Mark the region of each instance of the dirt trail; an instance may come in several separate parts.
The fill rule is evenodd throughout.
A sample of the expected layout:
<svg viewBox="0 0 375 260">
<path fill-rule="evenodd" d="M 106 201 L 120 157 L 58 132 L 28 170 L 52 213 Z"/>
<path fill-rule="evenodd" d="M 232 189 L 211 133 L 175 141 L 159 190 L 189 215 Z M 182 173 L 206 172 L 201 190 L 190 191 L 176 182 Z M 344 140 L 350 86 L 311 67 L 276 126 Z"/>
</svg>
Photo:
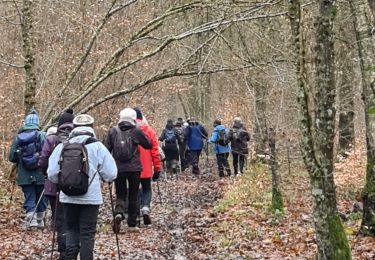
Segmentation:
<svg viewBox="0 0 375 260">
<path fill-rule="evenodd" d="M 229 179 L 217 181 L 217 177 L 204 175 L 197 178 L 185 173 L 177 179 L 159 181 L 163 204 L 160 204 L 156 183 L 153 184 L 152 219 L 153 223 L 150 227 L 141 226 L 141 233 L 128 233 L 124 224 L 119 235 L 122 259 L 172 259 L 176 260 L 191 259 L 214 259 L 210 256 L 215 253 L 215 247 L 205 245 L 210 244 L 207 230 L 214 221 L 209 212 L 216 200 L 221 197 L 221 191 Z M 21 198 L 19 199 L 12 208 L 11 216 L 12 220 L 8 223 L 5 218 L 1 218 L 0 241 L 0 259 L 49 259 L 50 255 L 52 235 L 50 230 L 37 230 L 29 231 L 19 253 L 16 252 L 23 233 L 22 226 Z M 108 188 L 105 184 L 103 190 L 105 203 L 101 206 L 95 245 L 95 259 L 118 259 L 115 238 L 110 226 L 111 214 Z"/>
</svg>

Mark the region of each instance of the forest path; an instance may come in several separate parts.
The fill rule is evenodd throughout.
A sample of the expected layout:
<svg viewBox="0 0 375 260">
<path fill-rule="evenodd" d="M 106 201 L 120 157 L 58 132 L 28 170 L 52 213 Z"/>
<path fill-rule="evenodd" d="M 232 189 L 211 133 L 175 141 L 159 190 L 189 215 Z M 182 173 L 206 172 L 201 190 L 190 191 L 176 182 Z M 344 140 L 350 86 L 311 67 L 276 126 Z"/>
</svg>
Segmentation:
<svg viewBox="0 0 375 260">
<path fill-rule="evenodd" d="M 221 191 L 231 179 L 227 178 L 220 180 L 215 176 L 205 174 L 198 177 L 186 172 L 177 178 L 159 181 L 162 203 L 160 205 L 160 198 L 157 191 L 157 182 L 153 183 L 152 215 L 152 226 L 144 226 L 142 221 L 139 233 L 128 233 L 125 221 L 123 222 L 119 236 L 119 241 L 121 253 L 121 259 L 174 259 L 178 260 L 187 259 L 210 259 L 215 250 L 212 246 L 207 247 L 205 242 L 212 240 L 205 231 L 215 222 L 215 218 L 210 216 L 210 210 L 214 204 L 221 196 Z M 19 253 L 16 252 L 24 232 L 22 221 L 22 199 L 17 189 L 17 197 L 10 209 L 9 219 L 5 211 L 1 212 L 0 246 L 1 244 L 0 259 L 50 259 L 52 235 L 51 229 L 37 230 L 31 230 L 27 232 Z M 112 218 L 108 186 L 103 184 L 104 203 L 100 209 L 94 252 L 96 259 L 118 259 L 116 241 L 110 225 Z M 3 201 L 4 209 L 7 202 Z M 55 259 L 59 255 L 55 252 Z"/>
</svg>

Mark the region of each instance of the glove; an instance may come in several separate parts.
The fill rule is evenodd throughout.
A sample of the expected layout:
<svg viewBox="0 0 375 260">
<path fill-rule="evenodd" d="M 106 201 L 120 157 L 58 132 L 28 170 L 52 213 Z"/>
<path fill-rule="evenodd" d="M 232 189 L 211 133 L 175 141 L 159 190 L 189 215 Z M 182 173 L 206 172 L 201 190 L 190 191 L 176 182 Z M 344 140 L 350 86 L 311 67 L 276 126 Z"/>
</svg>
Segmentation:
<svg viewBox="0 0 375 260">
<path fill-rule="evenodd" d="M 160 172 L 156 171 L 156 173 L 155 171 L 152 177 L 152 180 L 155 181 L 157 181 L 158 180 L 160 176 Z"/>
</svg>

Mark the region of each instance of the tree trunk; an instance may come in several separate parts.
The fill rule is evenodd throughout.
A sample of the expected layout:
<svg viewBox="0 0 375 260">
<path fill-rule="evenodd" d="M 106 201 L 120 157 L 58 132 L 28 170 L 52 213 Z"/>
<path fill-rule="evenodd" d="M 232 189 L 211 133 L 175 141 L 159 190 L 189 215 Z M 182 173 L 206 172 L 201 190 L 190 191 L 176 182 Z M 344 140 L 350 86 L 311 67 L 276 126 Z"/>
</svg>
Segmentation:
<svg viewBox="0 0 375 260">
<path fill-rule="evenodd" d="M 373 73 L 373 63 L 371 57 L 374 57 L 375 52 L 374 49 L 373 40 L 370 33 L 371 29 L 371 25 L 369 17 L 368 7 L 365 0 L 349 0 L 350 6 L 354 20 L 354 24 L 356 33 L 356 41 L 358 45 L 358 50 L 362 81 L 362 97 L 364 102 L 365 112 L 366 136 L 367 159 L 366 176 L 366 183 L 362 193 L 362 197 L 364 206 L 363 216 L 361 228 L 361 233 L 369 235 L 375 236 L 375 150 L 374 136 L 375 132 L 375 116 L 373 113 L 369 113 L 371 108 L 373 108 L 375 104 L 375 97 L 373 92 L 373 88 L 371 80 L 371 73 Z"/>
<path fill-rule="evenodd" d="M 22 13 L 21 23 L 22 39 L 23 43 L 22 45 L 23 49 L 23 53 L 25 65 L 24 64 L 25 72 L 25 80 L 24 99 L 24 103 L 25 113 L 27 113 L 35 106 L 36 102 L 35 95 L 36 97 L 36 82 L 34 60 L 32 28 L 33 19 L 31 7 L 32 9 L 32 1 L 28 0 L 23 0 Z"/>
<path fill-rule="evenodd" d="M 255 115 L 254 129 L 255 149 L 256 155 L 261 158 L 265 155 L 266 151 L 267 141 L 267 135 L 266 110 L 267 105 L 266 102 L 266 96 L 267 90 L 265 86 L 260 84 L 256 82 L 254 90 L 255 90 L 255 109 L 254 107 Z"/>
<path fill-rule="evenodd" d="M 278 170 L 278 161 L 276 145 L 276 133 L 274 129 L 270 127 L 268 134 L 268 141 L 270 152 L 270 162 L 269 162 L 271 170 L 272 178 L 272 207 L 274 211 L 278 211 L 282 212 L 284 211 L 283 206 L 283 200 L 280 188 L 280 176 Z"/>
<path fill-rule="evenodd" d="M 337 210 L 335 188 L 333 176 L 333 158 L 335 127 L 335 97 L 336 91 L 335 86 L 333 38 L 333 21 L 336 11 L 332 0 L 319 0 L 319 11 L 316 24 L 315 83 L 315 112 L 314 116 L 315 122 L 312 121 L 312 113 L 309 108 L 309 94 L 305 85 L 305 52 L 302 46 L 301 23 L 301 8 L 299 0 L 289 0 L 289 14 L 297 64 L 296 71 L 301 118 L 300 127 L 302 134 L 301 144 L 304 161 L 310 176 L 313 197 L 315 202 L 313 211 L 316 235 L 316 240 L 318 248 L 317 259 L 328 260 L 337 259 L 351 259 L 350 248 Z"/>
<path fill-rule="evenodd" d="M 372 16 L 373 27 L 375 27 L 375 0 L 368 0 L 369 5 L 371 10 Z"/>
</svg>

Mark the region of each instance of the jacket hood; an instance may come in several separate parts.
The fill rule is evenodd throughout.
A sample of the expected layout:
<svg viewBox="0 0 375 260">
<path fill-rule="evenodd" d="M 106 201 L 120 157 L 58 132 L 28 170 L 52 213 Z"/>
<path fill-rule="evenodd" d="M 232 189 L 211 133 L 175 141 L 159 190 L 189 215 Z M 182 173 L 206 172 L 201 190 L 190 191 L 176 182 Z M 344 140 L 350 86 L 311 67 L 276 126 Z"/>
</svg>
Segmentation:
<svg viewBox="0 0 375 260">
<path fill-rule="evenodd" d="M 225 129 L 225 126 L 221 124 L 222 125 L 217 125 L 214 129 L 215 131 L 219 131 Z"/>
<path fill-rule="evenodd" d="M 65 123 L 61 125 L 58 127 L 58 129 L 59 131 L 64 130 L 70 129 L 71 132 L 74 127 L 73 123 Z"/>
<path fill-rule="evenodd" d="M 93 128 L 86 126 L 81 126 L 83 127 L 78 127 L 74 128 L 70 134 L 70 140 L 72 140 L 72 142 L 77 142 L 81 143 L 85 141 L 90 137 L 92 137 L 96 138 L 95 132 L 94 132 Z"/>
<path fill-rule="evenodd" d="M 135 125 L 130 122 L 126 121 L 123 121 L 118 123 L 118 127 L 123 131 L 130 129 L 135 127 Z"/>
<path fill-rule="evenodd" d="M 39 125 L 33 124 L 29 124 L 22 126 L 19 131 L 19 133 L 30 130 L 40 130 Z"/>
<path fill-rule="evenodd" d="M 233 128 L 238 128 L 238 129 L 242 127 L 242 123 L 237 121 L 235 121 L 233 125 Z"/>
</svg>

